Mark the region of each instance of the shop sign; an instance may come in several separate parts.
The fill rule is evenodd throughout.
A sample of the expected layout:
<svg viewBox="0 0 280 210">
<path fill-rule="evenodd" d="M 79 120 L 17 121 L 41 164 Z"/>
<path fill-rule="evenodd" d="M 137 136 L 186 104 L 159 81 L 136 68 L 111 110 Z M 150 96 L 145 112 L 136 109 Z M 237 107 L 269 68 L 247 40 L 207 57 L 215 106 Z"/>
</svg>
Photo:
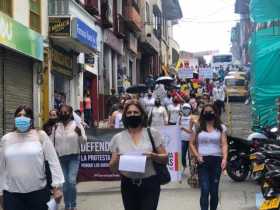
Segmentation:
<svg viewBox="0 0 280 210">
<path fill-rule="evenodd" d="M 79 41 L 81 43 L 93 49 L 97 49 L 97 32 L 92 29 L 78 18 L 74 18 L 72 22 L 72 37 Z"/>
<path fill-rule="evenodd" d="M 136 37 L 131 33 L 129 35 L 129 49 L 136 54 L 137 54 L 138 50 L 138 41 Z"/>
<path fill-rule="evenodd" d="M 71 30 L 71 23 L 70 25 L 71 20 L 70 17 L 49 17 L 49 35 L 54 36 L 70 36 Z"/>
<path fill-rule="evenodd" d="M 112 173 L 109 167 L 109 163 L 112 157 L 110 150 L 110 142 L 113 136 L 122 131 L 122 129 L 94 129 L 90 128 L 86 130 L 87 139 L 88 139 L 86 144 L 81 145 L 80 150 L 81 150 L 80 157 L 80 164 L 78 176 L 78 180 L 81 182 L 90 181 L 108 181 L 119 180 L 120 178 L 119 173 Z M 163 144 L 167 150 L 168 156 L 168 162 L 167 167 L 171 176 L 171 181 L 176 182 L 181 181 L 180 160 L 181 150 L 180 131 L 178 126 L 164 126 L 159 130 L 162 135 L 163 139 Z"/>
<path fill-rule="evenodd" d="M 0 13 L 0 44 L 1 44 L 38 60 L 43 61 L 43 37 L 38 33 L 28 28 L 16 21 L 11 18 L 5 14 L 1 12 Z"/>
<path fill-rule="evenodd" d="M 104 30 L 104 43 L 105 43 L 121 55 L 123 55 L 123 41 L 117 38 L 112 31 L 108 30 Z"/>
<path fill-rule="evenodd" d="M 95 62 L 95 55 L 93 54 L 85 54 L 85 63 L 90 65 L 94 66 Z"/>
<path fill-rule="evenodd" d="M 52 55 L 52 68 L 53 70 L 62 74 L 66 76 L 72 77 L 73 75 L 73 70 L 72 72 L 73 67 L 73 63 L 72 56 L 67 54 L 64 52 L 54 49 L 53 48 Z"/>
</svg>

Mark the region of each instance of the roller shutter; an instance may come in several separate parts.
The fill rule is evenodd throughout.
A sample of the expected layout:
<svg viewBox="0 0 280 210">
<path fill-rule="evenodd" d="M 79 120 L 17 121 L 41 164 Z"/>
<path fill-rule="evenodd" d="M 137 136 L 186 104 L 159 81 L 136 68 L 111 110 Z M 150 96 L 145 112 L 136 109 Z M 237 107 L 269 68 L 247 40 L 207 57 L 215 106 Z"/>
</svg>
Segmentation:
<svg viewBox="0 0 280 210">
<path fill-rule="evenodd" d="M 4 57 L 4 98 L 4 115 L 4 129 L 5 133 L 13 129 L 14 127 L 14 113 L 16 108 L 20 105 L 27 105 L 33 107 L 33 63 L 31 59 L 27 57 L 17 53 L 7 50 Z"/>
<path fill-rule="evenodd" d="M 4 123 L 3 114 L 4 113 L 3 106 L 4 108 L 3 101 L 3 94 L 4 88 L 3 90 L 4 85 L 3 74 L 4 73 L 3 70 L 3 50 L 4 49 L 0 48 L 0 138 L 3 134 L 3 121 Z"/>
</svg>

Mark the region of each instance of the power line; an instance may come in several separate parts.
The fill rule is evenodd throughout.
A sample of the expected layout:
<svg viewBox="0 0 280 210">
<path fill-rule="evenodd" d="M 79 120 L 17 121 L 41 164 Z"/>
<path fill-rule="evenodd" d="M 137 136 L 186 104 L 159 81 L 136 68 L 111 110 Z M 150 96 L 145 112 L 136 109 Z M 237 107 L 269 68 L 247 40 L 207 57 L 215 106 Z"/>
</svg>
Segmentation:
<svg viewBox="0 0 280 210">
<path fill-rule="evenodd" d="M 190 20 L 182 19 L 178 22 L 189 23 L 204 24 L 215 24 L 220 23 L 235 22 L 239 22 L 245 20 L 250 20 L 250 18 L 244 18 L 240 19 L 236 19 L 228 20 L 223 20 L 207 21 L 202 21 Z"/>
</svg>

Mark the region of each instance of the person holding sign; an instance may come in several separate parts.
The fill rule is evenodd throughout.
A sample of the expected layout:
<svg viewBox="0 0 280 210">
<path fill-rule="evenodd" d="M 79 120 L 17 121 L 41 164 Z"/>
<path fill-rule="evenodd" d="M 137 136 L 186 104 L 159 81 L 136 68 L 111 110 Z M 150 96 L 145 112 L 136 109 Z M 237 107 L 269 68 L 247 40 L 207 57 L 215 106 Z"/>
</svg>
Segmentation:
<svg viewBox="0 0 280 210">
<path fill-rule="evenodd" d="M 153 148 L 147 127 L 147 115 L 138 101 L 131 100 L 126 103 L 123 114 L 123 125 L 127 129 L 115 135 L 111 140 L 110 147 L 112 154 L 112 158 L 109 164 L 110 167 L 113 172 L 119 171 L 121 175 L 121 188 L 123 203 L 125 210 L 156 210 L 158 205 L 160 190 L 160 183 L 154 167 L 153 162 L 164 164 L 167 164 L 168 158 L 167 153 L 163 145 L 163 136 L 155 129 L 151 128 L 150 130 L 155 144 L 156 152 L 153 152 Z M 143 158 L 144 155 L 147 158 Z"/>
<path fill-rule="evenodd" d="M 201 194 L 200 201 L 201 210 L 209 210 L 209 205 L 211 210 L 216 210 L 218 205 L 219 197 L 219 184 L 221 172 L 226 169 L 228 148 L 227 142 L 226 131 L 226 127 L 221 123 L 218 112 L 215 106 L 211 104 L 206 104 L 203 108 L 201 112 L 199 120 L 199 124 L 195 130 L 196 130 L 193 134 L 189 145 L 192 152 L 196 158 L 198 162 L 198 172 L 199 182 L 201 190 Z M 210 206 L 209 204 L 209 194 L 210 195 Z"/>
</svg>

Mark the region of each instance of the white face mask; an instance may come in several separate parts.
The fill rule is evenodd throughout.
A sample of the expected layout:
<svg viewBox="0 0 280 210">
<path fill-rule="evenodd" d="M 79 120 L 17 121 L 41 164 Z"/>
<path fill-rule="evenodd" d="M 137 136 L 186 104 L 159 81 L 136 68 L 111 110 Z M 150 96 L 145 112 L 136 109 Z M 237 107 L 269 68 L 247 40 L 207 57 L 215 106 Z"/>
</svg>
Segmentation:
<svg viewBox="0 0 280 210">
<path fill-rule="evenodd" d="M 191 113 L 191 109 L 187 108 L 183 108 L 182 111 L 183 115 L 185 116 L 189 116 Z"/>
</svg>

